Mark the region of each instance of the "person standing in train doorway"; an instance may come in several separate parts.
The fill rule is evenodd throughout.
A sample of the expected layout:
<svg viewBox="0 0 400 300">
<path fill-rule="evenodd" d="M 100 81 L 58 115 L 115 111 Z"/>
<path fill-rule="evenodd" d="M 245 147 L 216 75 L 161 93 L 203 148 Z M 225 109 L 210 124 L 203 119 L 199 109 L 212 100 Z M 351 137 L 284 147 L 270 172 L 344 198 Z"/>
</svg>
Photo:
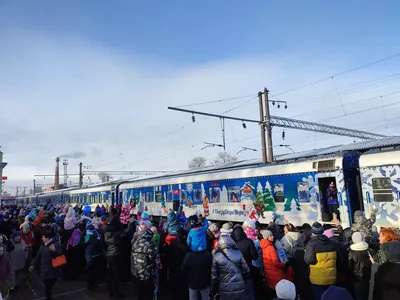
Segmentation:
<svg viewBox="0 0 400 300">
<path fill-rule="evenodd" d="M 332 219 L 335 220 L 335 215 L 336 217 L 336 219 L 340 220 L 339 209 L 338 197 L 337 190 L 333 181 L 329 185 L 329 186 L 326 191 L 326 196 L 328 209 L 330 214 L 332 215 Z"/>
</svg>

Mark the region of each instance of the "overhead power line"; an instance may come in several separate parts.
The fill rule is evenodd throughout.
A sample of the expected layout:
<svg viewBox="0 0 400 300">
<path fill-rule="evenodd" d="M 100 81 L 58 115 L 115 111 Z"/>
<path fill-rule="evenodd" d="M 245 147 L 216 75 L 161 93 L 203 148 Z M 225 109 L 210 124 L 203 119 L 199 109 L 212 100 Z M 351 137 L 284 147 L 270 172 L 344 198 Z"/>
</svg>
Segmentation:
<svg viewBox="0 0 400 300">
<path fill-rule="evenodd" d="M 400 52 L 399 52 L 395 54 L 366 64 L 338 73 L 337 74 L 322 78 L 318 80 L 310 82 L 306 84 L 293 88 L 287 90 L 277 94 L 275 95 L 278 96 L 297 90 L 313 85 L 319 83 L 323 82 L 327 80 L 341 76 L 357 70 L 371 66 L 381 62 L 389 60 L 394 58 L 400 56 Z"/>
<path fill-rule="evenodd" d="M 180 108 L 185 107 L 196 106 L 201 105 L 205 105 L 210 104 L 223 102 L 227 101 L 231 101 L 241 99 L 250 97 L 257 96 L 257 94 L 251 94 L 249 95 L 239 96 L 237 97 L 227 98 L 215 100 L 209 101 L 201 102 L 190 104 L 178 106 L 176 106 Z"/>
</svg>

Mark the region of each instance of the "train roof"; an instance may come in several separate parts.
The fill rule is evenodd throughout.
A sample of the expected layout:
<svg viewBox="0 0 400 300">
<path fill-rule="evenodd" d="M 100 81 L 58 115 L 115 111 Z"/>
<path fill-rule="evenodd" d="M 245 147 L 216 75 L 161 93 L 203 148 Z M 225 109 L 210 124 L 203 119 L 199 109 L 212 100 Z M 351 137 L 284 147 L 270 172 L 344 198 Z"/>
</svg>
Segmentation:
<svg viewBox="0 0 400 300">
<path fill-rule="evenodd" d="M 343 145 L 339 145 L 293 153 L 284 154 L 275 156 L 273 165 L 282 164 L 292 162 L 311 160 L 318 160 L 335 157 L 341 157 L 344 153 L 357 151 L 364 152 L 371 150 L 389 147 L 400 148 L 400 136 L 393 136 L 391 137 L 354 143 Z M 259 166 L 267 166 L 259 159 L 254 159 L 252 160 L 242 160 L 226 164 L 222 166 L 209 166 L 202 168 L 190 170 L 182 170 L 161 175 L 157 175 L 144 178 L 135 179 L 125 183 L 131 183 L 135 182 L 155 179 L 168 178 L 196 174 L 200 174 L 232 170 L 236 169 L 251 168 Z"/>
</svg>

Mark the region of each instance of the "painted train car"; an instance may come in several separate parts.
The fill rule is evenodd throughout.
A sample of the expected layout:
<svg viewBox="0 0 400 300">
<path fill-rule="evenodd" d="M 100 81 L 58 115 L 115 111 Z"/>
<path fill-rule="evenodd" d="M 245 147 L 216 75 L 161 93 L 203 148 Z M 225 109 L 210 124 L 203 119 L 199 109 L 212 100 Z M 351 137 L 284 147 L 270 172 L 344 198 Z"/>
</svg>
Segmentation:
<svg viewBox="0 0 400 300">
<path fill-rule="evenodd" d="M 97 204 L 110 205 L 128 203 L 133 200 L 137 203 L 136 209 L 143 209 L 156 216 L 166 216 L 175 199 L 183 202 L 186 216 L 196 213 L 206 215 L 212 220 L 231 221 L 242 222 L 248 218 L 256 200 L 263 204 L 265 208 L 264 216 L 259 221 L 266 224 L 274 219 L 282 222 L 288 220 L 297 226 L 318 221 L 331 224 L 332 219 L 327 207 L 326 191 L 331 181 L 337 186 L 340 218 L 344 227 L 351 226 L 355 210 L 364 210 L 368 216 L 374 207 L 378 209 L 376 225 L 381 226 L 391 226 L 400 227 L 399 221 L 400 215 L 399 203 L 400 177 L 400 149 L 400 137 L 391 137 L 382 140 L 363 142 L 278 156 L 273 164 L 265 165 L 257 161 L 242 161 L 219 167 L 209 167 L 198 170 L 179 172 L 166 175 L 128 181 L 123 181 L 87 187 L 41 194 L 30 200 L 43 205 L 47 202 L 89 205 L 94 209 Z"/>
<path fill-rule="evenodd" d="M 374 206 L 378 208 L 376 224 L 386 227 L 393 227 L 400 228 L 400 149 L 388 149 L 379 151 L 372 150 L 362 155 L 360 159 L 360 169 L 362 185 L 363 198 L 366 212 L 370 214 Z"/>
<path fill-rule="evenodd" d="M 400 172 L 400 152 L 397 148 L 400 144 L 400 137 L 395 137 L 383 140 L 357 143 L 278 157 L 276 163 L 269 165 L 245 162 L 236 163 L 222 168 L 208 168 L 196 171 L 178 173 L 171 175 L 129 182 L 120 185 L 119 189 L 123 202 L 127 203 L 133 199 L 138 203 L 137 209 L 143 209 L 154 215 L 165 216 L 172 205 L 173 200 L 183 201 L 186 216 L 196 213 L 206 215 L 212 220 L 233 221 L 241 222 L 247 219 L 256 198 L 265 205 L 264 217 L 259 222 L 267 223 L 274 219 L 288 220 L 297 226 L 318 221 L 324 223 L 332 222 L 327 206 L 326 191 L 331 181 L 337 186 L 340 218 L 344 227 L 351 226 L 354 212 L 363 209 L 368 217 L 374 207 L 378 209 L 376 226 L 400 226 L 399 222 L 400 212 L 399 208 Z M 392 145 L 390 149 L 384 147 Z"/>
</svg>

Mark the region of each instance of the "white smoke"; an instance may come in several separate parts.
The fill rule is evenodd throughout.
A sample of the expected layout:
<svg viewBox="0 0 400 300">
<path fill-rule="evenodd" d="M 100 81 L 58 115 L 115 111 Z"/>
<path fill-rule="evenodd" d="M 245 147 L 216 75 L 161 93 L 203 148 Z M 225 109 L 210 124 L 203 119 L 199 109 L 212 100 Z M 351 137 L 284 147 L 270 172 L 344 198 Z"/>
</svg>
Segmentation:
<svg viewBox="0 0 400 300">
<path fill-rule="evenodd" d="M 64 158 L 69 159 L 67 158 L 77 159 L 81 158 L 86 157 L 86 154 L 84 152 L 80 151 L 78 151 L 71 153 L 62 155 L 59 157 Z"/>
</svg>

